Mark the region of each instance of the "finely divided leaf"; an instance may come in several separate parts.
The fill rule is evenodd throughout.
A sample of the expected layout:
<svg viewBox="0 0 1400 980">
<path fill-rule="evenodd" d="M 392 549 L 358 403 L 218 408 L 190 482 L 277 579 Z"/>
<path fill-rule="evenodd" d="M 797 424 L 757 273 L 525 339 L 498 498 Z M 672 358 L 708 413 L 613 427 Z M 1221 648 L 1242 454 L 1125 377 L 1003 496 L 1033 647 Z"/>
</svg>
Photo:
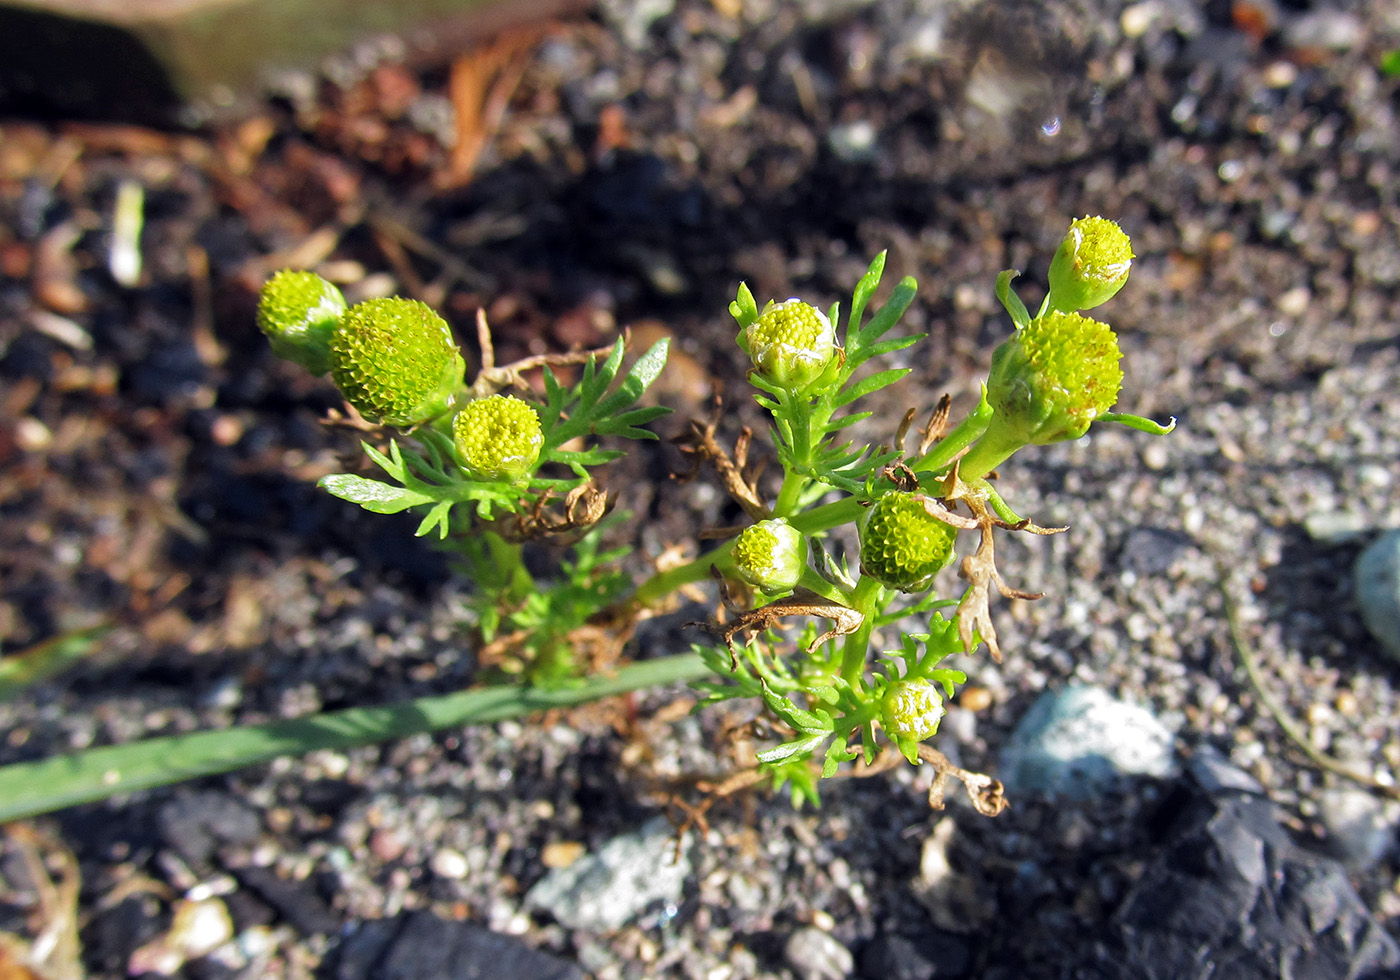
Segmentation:
<svg viewBox="0 0 1400 980">
<path fill-rule="evenodd" d="M 773 713 L 796 730 L 806 733 L 830 733 L 835 727 L 830 713 L 820 709 L 814 713 L 798 708 L 794 703 L 771 689 L 765 680 L 762 686 L 763 699 Z"/>
<path fill-rule="evenodd" d="M 581 465 L 584 458 L 576 453 L 571 459 L 558 448 L 576 437 L 591 435 L 614 435 L 635 439 L 656 439 L 655 434 L 639 427 L 668 412 L 662 407 L 631 408 L 664 368 L 670 341 L 662 339 L 642 355 L 624 376 L 615 391 L 607 393 L 621 367 L 625 351 L 623 340 L 618 340 L 601 366 L 592 358 L 585 363 L 579 383 L 570 390 L 563 389 L 549 371 L 545 373 L 546 405 L 540 416 L 546 438 L 541 459 Z"/>
</svg>

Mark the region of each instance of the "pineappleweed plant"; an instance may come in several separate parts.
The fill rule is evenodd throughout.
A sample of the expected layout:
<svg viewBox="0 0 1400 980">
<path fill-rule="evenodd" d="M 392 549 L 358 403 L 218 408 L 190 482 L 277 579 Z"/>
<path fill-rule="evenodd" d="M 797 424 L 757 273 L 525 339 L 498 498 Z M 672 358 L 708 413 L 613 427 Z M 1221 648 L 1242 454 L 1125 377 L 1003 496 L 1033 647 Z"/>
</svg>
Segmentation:
<svg viewBox="0 0 1400 980">
<path fill-rule="evenodd" d="M 979 810 L 994 815 L 1006 804 L 996 779 L 957 768 L 928 744 L 965 674 L 942 661 L 983 645 L 996 660 L 1002 655 L 990 614 L 991 594 L 1035 598 L 1006 584 L 996 565 L 995 540 L 1004 533 L 1057 534 L 1015 513 L 988 478 L 1022 448 L 1082 437 L 1096 422 L 1115 422 L 1160 435 L 1173 427 L 1112 410 L 1122 385 L 1121 356 L 1112 327 L 1084 314 L 1108 301 L 1127 280 L 1133 256 L 1128 236 L 1111 220 L 1087 216 L 1072 223 L 1050 264 L 1048 295 L 1034 318 L 1012 290 L 1013 270 L 999 275 L 995 290 L 1015 329 L 996 350 L 978 405 L 955 425 L 945 396 L 916 433 L 911 408 L 880 446 L 853 442 L 848 427 L 872 417 L 861 401 L 904 378 L 911 368 L 879 366 L 879 359 L 924 339 L 895 330 L 917 291 L 909 277 L 866 319 L 885 264 L 881 253 L 857 285 L 843 321 L 839 304 L 824 312 L 796 298 L 760 306 L 744 284 L 730 305 L 757 402 L 770 416 L 772 447 L 783 476 L 771 501 L 748 464 L 752 436 L 746 429 L 729 450 L 716 439 L 716 420 L 695 420 L 677 441 L 699 468 L 708 464 L 748 518 L 744 526 L 715 530 L 730 540 L 637 583 L 619 568 L 626 551 L 601 544 L 619 513 L 593 471 L 622 454 L 617 443 L 657 438 L 647 426 L 667 411 L 642 400 L 666 362 L 665 340 L 630 360 L 625 337 L 603 351 L 541 356 L 498 367 L 485 317 L 478 315 L 479 369 L 472 380 L 449 325 L 424 303 L 392 296 L 348 306 L 336 286 L 309 272 L 283 271 L 264 286 L 257 321 L 277 354 L 334 381 L 347 402 L 377 476 L 343 473 L 322 479 L 324 489 L 373 513 L 420 513 L 417 534 L 435 536 L 472 589 L 468 619 L 486 687 L 387 706 L 114 746 L 0 769 L 1 819 L 260 762 L 280 754 L 357 744 L 499 718 L 676 680 L 693 680 L 705 705 L 750 699 L 777 737 L 730 786 L 765 781 L 815 803 L 818 781 L 855 762 L 867 773 L 902 758 L 935 768 L 930 802 L 938 806 L 949 777 L 963 781 Z M 690 654 L 618 665 L 636 623 L 706 577 L 716 582 L 721 604 Z M 842 527 L 853 527 L 860 548 L 854 562 L 831 545 Z M 964 582 L 960 595 L 942 598 L 934 587 L 953 565 Z M 527 547 L 554 558 L 546 575 L 524 560 Z M 958 561 L 958 534 L 975 531 L 976 545 Z"/>
</svg>

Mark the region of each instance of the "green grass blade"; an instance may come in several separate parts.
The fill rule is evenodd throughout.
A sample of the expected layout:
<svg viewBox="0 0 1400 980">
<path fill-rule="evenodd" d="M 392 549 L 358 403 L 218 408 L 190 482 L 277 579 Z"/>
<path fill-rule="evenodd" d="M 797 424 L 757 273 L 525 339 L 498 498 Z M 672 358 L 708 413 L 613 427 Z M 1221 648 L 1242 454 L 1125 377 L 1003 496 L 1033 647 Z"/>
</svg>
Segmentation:
<svg viewBox="0 0 1400 980">
<path fill-rule="evenodd" d="M 29 687 L 55 676 L 88 656 L 99 642 L 111 629 L 107 626 L 99 626 L 66 633 L 0 659 L 0 701 L 8 700 Z"/>
<path fill-rule="evenodd" d="M 628 664 L 610 675 L 591 678 L 572 688 L 547 690 L 515 686 L 490 687 L 421 698 L 379 707 L 353 708 L 305 718 L 155 738 L 0 767 L 0 821 L 25 818 L 79 804 L 264 763 L 281 756 L 303 754 L 319 749 L 347 749 L 417 734 L 491 722 L 574 705 L 638 689 L 696 679 L 709 673 L 699 657 L 692 653 Z"/>
</svg>

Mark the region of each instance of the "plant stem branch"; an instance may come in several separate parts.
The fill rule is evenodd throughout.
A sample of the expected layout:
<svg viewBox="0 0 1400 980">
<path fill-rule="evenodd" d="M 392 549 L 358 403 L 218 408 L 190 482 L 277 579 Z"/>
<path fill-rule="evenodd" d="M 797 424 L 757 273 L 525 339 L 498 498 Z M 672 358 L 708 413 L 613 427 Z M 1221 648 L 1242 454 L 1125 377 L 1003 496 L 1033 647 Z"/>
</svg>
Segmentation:
<svg viewBox="0 0 1400 980">
<path fill-rule="evenodd" d="M 852 597 L 851 606 L 863 616 L 861 626 L 846 637 L 843 647 L 841 670 L 841 676 L 855 691 L 859 689 L 867 657 L 870 639 L 884 594 L 883 586 L 871 576 L 863 575 L 858 581 Z"/>
</svg>

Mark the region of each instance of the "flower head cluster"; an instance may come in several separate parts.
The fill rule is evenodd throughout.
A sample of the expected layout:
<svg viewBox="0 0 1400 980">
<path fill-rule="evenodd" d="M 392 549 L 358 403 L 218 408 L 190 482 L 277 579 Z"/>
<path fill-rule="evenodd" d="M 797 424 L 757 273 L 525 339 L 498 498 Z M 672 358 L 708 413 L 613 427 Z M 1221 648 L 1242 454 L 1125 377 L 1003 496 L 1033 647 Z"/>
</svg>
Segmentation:
<svg viewBox="0 0 1400 980">
<path fill-rule="evenodd" d="M 795 588 L 806 565 L 807 544 L 803 535 L 783 519 L 761 521 L 745 529 L 735 541 L 732 550 L 736 571 L 746 582 L 768 593 L 786 592 Z"/>
<path fill-rule="evenodd" d="M 956 530 L 930 514 L 920 494 L 891 490 L 880 497 L 870 509 L 860 530 L 860 553 L 862 573 L 870 576 L 885 585 L 906 592 L 918 592 L 928 588 L 934 575 L 953 561 Z"/>
<path fill-rule="evenodd" d="M 882 722 L 887 732 L 893 737 L 916 742 L 925 740 L 936 733 L 945 711 L 942 696 L 936 684 L 922 677 L 894 682 L 887 690 L 882 701 Z"/>
<path fill-rule="evenodd" d="M 746 328 L 742 337 L 744 347 L 760 375 L 772 383 L 790 390 L 805 388 L 823 376 L 836 354 L 835 331 L 828 317 L 818 309 L 798 299 L 790 299 L 784 303 L 772 304 Z"/>
<path fill-rule="evenodd" d="M 454 445 L 459 463 L 475 478 L 491 481 L 516 481 L 530 474 L 538 461 L 543 442 L 540 418 L 536 410 L 519 397 L 498 394 L 468 402 L 456 415 L 453 421 Z"/>
<path fill-rule="evenodd" d="M 345 298 L 334 285 L 314 273 L 283 269 L 265 283 L 260 294 L 256 318 L 259 327 L 268 338 L 275 354 L 300 365 L 315 375 L 325 375 L 331 368 L 329 349 L 331 337 L 346 306 Z"/>
<path fill-rule="evenodd" d="M 403 426 L 419 424 L 446 412 L 463 381 L 466 367 L 446 322 L 424 303 L 395 296 L 358 303 L 344 314 L 330 340 L 331 375 L 347 401 L 372 422 Z"/>
<path fill-rule="evenodd" d="M 1109 410 L 1117 400 L 1122 383 L 1121 354 L 1114 331 L 1106 324 L 1075 313 L 1051 310 L 1023 327 L 995 350 L 986 389 L 998 425 L 1021 444 L 1045 444 L 1083 436 L 1095 419 Z"/>
<path fill-rule="evenodd" d="M 1129 236 L 1113 221 L 1100 217 L 1087 216 L 1073 222 L 1053 257 L 1048 276 L 1050 289 L 1048 301 L 1050 308 L 1069 313 L 1094 308 L 1112 298 L 1128 280 L 1133 256 Z"/>
</svg>

